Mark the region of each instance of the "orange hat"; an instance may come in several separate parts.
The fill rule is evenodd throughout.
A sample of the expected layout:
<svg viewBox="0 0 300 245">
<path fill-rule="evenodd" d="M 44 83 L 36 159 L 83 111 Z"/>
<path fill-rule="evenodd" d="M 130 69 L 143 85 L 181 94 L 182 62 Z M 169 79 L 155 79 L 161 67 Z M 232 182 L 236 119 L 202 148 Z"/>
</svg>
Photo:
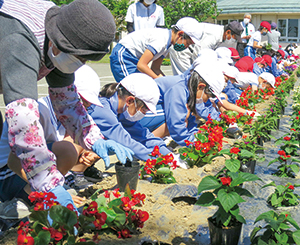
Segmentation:
<svg viewBox="0 0 300 245">
<path fill-rule="evenodd" d="M 230 47 L 229 49 L 231 50 L 231 58 L 234 59 L 240 59 L 240 57 L 238 51 L 234 48 Z"/>
<path fill-rule="evenodd" d="M 260 25 L 261 26 L 268 29 L 268 30 L 271 34 L 271 24 L 270 23 L 266 21 L 262 21 Z"/>
</svg>

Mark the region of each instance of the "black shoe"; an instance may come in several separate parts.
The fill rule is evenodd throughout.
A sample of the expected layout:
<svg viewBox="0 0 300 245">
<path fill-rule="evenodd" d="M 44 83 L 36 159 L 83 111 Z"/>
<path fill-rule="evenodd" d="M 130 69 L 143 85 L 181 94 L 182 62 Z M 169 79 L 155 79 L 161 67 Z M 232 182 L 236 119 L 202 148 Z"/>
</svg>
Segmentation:
<svg viewBox="0 0 300 245">
<path fill-rule="evenodd" d="M 84 172 L 84 177 L 88 180 L 94 183 L 101 182 L 105 176 L 103 176 L 103 173 L 95 167 L 93 166 L 91 166 L 87 168 Z"/>
<path fill-rule="evenodd" d="M 230 127 L 232 128 L 228 128 L 226 131 L 226 133 L 227 137 L 235 139 L 237 139 L 241 138 L 243 134 L 242 131 L 238 130 L 240 129 L 236 127 Z"/>
<path fill-rule="evenodd" d="M 85 178 L 83 174 L 77 174 L 73 173 L 75 177 L 74 179 L 74 183 L 68 186 L 70 186 L 70 187 L 75 189 L 77 191 L 87 188 L 93 185 L 93 183 L 89 181 Z"/>
</svg>

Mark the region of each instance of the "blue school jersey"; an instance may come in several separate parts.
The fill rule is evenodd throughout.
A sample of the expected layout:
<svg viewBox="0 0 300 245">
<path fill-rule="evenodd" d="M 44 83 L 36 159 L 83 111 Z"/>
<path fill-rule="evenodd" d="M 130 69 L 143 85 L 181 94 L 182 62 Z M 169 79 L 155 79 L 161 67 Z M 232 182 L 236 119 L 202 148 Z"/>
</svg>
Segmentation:
<svg viewBox="0 0 300 245">
<path fill-rule="evenodd" d="M 123 114 L 118 114 L 117 110 L 119 101 L 118 99 L 117 91 L 111 98 L 107 98 L 103 97 L 99 98 L 100 102 L 102 103 L 103 107 L 91 105 L 87 112 L 91 115 L 94 121 L 100 129 L 103 135 L 108 139 L 113 140 L 129 148 L 134 152 L 136 157 L 144 161 L 148 159 L 150 154 L 157 144 L 160 148 L 160 152 L 165 155 L 170 152 L 166 146 L 163 140 L 159 138 L 154 136 L 148 129 L 144 127 L 138 122 L 131 122 L 126 119 Z"/>
</svg>

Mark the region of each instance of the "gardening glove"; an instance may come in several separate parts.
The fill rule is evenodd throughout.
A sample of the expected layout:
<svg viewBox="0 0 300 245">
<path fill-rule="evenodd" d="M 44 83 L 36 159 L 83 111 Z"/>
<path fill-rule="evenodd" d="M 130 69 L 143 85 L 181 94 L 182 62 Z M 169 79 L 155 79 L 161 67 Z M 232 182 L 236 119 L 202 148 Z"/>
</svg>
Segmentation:
<svg viewBox="0 0 300 245">
<path fill-rule="evenodd" d="M 77 211 L 76 207 L 70 194 L 66 190 L 63 186 L 58 185 L 58 186 L 55 187 L 49 190 L 49 192 L 51 192 L 57 197 L 56 200 L 56 201 L 60 203 L 61 205 L 66 207 L 68 204 L 72 204 L 73 206 L 76 210 Z"/>
<path fill-rule="evenodd" d="M 110 140 L 99 139 L 93 144 L 92 149 L 94 152 L 104 160 L 106 168 L 108 168 L 110 164 L 110 160 L 108 156 L 109 155 L 116 154 L 121 163 L 124 164 L 126 163 L 126 158 L 127 158 L 131 161 L 133 160 L 132 156 L 134 155 L 134 152 L 128 148 L 123 146 L 120 144 L 114 141 Z"/>
<path fill-rule="evenodd" d="M 180 168 L 187 169 L 188 169 L 188 166 L 186 162 L 180 158 L 180 154 L 173 154 L 174 158 L 175 161 L 176 159 L 176 165 L 180 167 Z"/>
</svg>

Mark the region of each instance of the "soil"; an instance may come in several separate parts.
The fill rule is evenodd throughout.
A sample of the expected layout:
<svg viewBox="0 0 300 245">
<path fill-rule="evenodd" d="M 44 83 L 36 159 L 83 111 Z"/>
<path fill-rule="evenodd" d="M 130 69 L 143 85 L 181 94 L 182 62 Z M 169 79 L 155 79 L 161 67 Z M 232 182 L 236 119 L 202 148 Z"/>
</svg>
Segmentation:
<svg viewBox="0 0 300 245">
<path fill-rule="evenodd" d="M 194 209 L 194 203 L 192 199 L 188 197 L 174 199 L 172 200 L 162 193 L 164 189 L 172 185 L 168 185 L 151 183 L 146 180 L 139 180 L 137 191 L 146 194 L 145 204 L 141 209 L 148 212 L 150 217 L 138 234 L 134 234 L 131 239 L 118 239 L 116 235 L 111 233 L 102 235 L 100 244 L 116 245 L 121 244 L 171 244 L 201 244 L 195 240 L 195 236 L 199 233 L 199 225 L 207 227 L 207 219 L 217 210 L 213 207 L 209 207 L 203 210 L 199 209 L 195 214 Z M 225 159 L 222 157 L 216 157 L 212 163 L 199 168 L 195 167 L 188 169 L 184 169 L 178 168 L 174 170 L 174 176 L 177 181 L 177 184 L 194 186 L 196 188 L 202 178 L 208 175 L 217 173 L 224 165 Z M 112 190 L 117 188 L 117 182 L 114 167 L 112 167 L 108 170 L 112 176 L 106 178 L 102 181 L 79 193 L 80 196 L 90 197 L 97 189 L 108 190 Z M 16 244 L 17 234 L 15 229 L 10 229 L 6 234 L 4 238 L 0 239 L 0 244 Z M 273 99 L 272 98 L 262 103 L 256 105 L 256 109 L 260 114 L 264 114 L 264 110 Z M 224 138 L 224 147 L 231 145 L 235 141 L 232 139 Z M 104 170 L 104 165 L 101 159 L 96 165 L 100 170 Z M 117 159 L 111 159 L 112 162 Z"/>
</svg>

